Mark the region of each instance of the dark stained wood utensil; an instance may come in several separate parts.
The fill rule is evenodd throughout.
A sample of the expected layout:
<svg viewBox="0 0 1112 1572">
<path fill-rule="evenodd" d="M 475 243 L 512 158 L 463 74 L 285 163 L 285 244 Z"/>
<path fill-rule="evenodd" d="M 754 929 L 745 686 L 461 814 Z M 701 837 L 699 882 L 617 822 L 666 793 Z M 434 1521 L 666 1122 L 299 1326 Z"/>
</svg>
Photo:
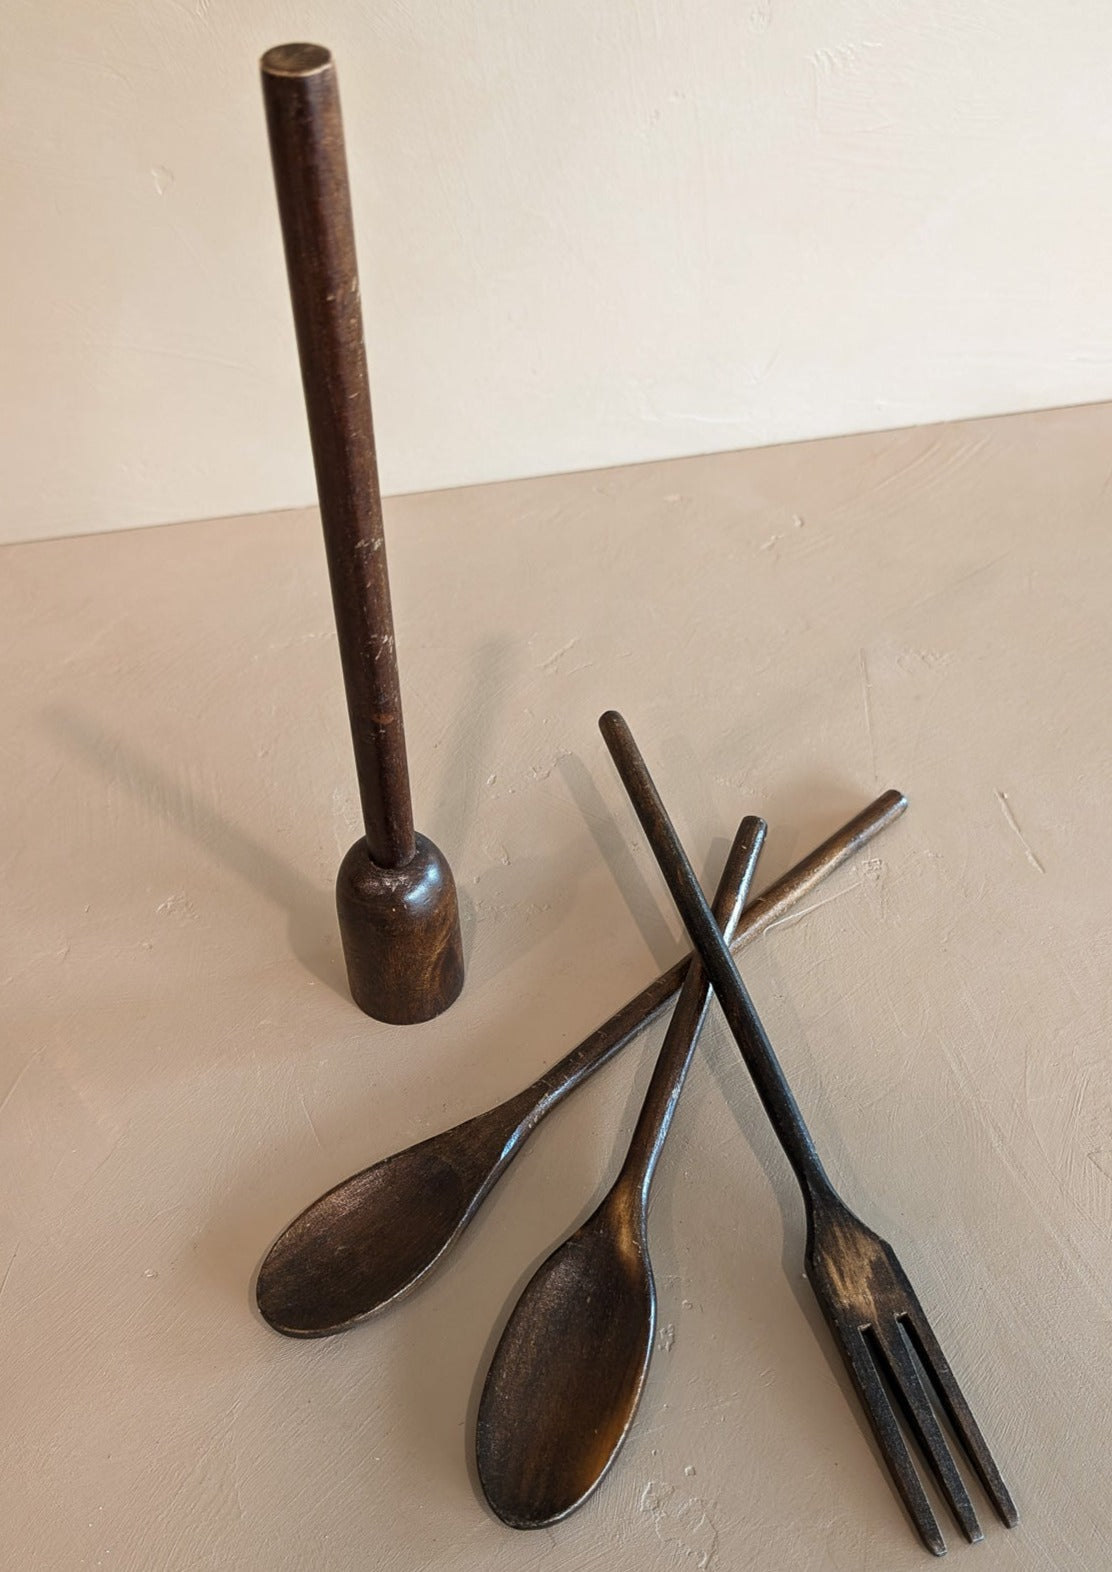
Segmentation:
<svg viewBox="0 0 1112 1572">
<path fill-rule="evenodd" d="M 699 953 L 769 1118 L 801 1187 L 807 1218 L 806 1273 L 854 1383 L 896 1487 L 925 1545 L 936 1555 L 945 1554 L 945 1542 L 902 1433 L 890 1392 L 953 1514 L 970 1541 L 984 1537 L 972 1504 L 922 1377 L 928 1377 L 940 1407 L 1002 1521 L 1010 1527 L 1018 1521 L 1015 1506 L 917 1298 L 891 1246 L 851 1213 L 826 1174 L 808 1129 L 767 1036 L 715 922 L 642 757 L 623 718 L 613 710 L 600 717 L 600 729 L 686 927 Z"/>
<path fill-rule="evenodd" d="M 457 895 L 450 867 L 437 846 L 414 830 L 343 132 L 335 69 L 328 49 L 296 42 L 270 49 L 260 61 L 264 100 L 365 832 L 344 857 L 337 878 L 338 917 L 352 997 L 369 1016 L 398 1025 L 424 1021 L 444 1011 L 460 994 L 464 973 Z"/>
<path fill-rule="evenodd" d="M 657 1302 L 648 1244 L 649 1190 L 712 995 L 701 963 L 691 960 L 621 1169 L 610 1191 L 589 1219 L 546 1258 L 518 1299 L 492 1357 L 479 1404 L 475 1446 L 480 1484 L 493 1511 L 510 1526 L 523 1529 L 547 1526 L 570 1514 L 594 1492 L 617 1456 L 635 1416 L 647 1374 L 655 1334 Z M 761 819 L 745 818 L 736 836 L 715 897 L 714 915 L 728 944 L 735 930 L 766 831 Z"/>
<path fill-rule="evenodd" d="M 528 1087 L 492 1109 L 384 1159 L 339 1183 L 302 1212 L 273 1243 L 258 1273 L 256 1296 L 260 1313 L 274 1329 L 289 1336 L 314 1337 L 339 1333 L 411 1292 L 443 1259 L 533 1131 L 557 1105 L 627 1045 L 676 998 L 690 955 L 657 978 Z M 788 915 L 798 902 L 904 812 L 907 800 L 898 792 L 888 790 L 751 903 L 738 925 L 735 946 L 745 944 Z"/>
</svg>

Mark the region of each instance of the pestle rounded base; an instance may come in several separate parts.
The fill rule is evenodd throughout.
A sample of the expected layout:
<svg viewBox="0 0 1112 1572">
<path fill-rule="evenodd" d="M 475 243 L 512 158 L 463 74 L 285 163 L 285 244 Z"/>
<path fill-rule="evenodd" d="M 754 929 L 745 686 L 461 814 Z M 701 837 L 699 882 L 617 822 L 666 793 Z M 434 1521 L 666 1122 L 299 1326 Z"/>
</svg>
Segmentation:
<svg viewBox="0 0 1112 1572">
<path fill-rule="evenodd" d="M 336 884 L 337 909 L 350 990 L 356 1005 L 372 1018 L 395 1024 L 412 1024 L 435 1018 L 453 1003 L 463 987 L 464 966 L 456 887 L 448 862 L 432 842 L 418 834 L 414 856 L 402 866 L 384 869 L 371 860 L 365 839 L 352 846 L 341 863 Z"/>
</svg>

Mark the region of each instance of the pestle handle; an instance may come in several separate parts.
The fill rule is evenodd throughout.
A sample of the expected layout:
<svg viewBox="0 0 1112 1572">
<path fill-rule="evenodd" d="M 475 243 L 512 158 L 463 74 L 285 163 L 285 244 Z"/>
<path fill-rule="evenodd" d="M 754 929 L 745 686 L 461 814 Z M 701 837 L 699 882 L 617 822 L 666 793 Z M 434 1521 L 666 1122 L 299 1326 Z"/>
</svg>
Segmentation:
<svg viewBox="0 0 1112 1572">
<path fill-rule="evenodd" d="M 372 862 L 383 868 L 399 868 L 414 858 L 415 842 L 351 208 L 338 87 L 331 52 L 317 44 L 293 43 L 271 48 L 261 59 L 263 93 L 338 637 L 368 851 Z"/>
</svg>

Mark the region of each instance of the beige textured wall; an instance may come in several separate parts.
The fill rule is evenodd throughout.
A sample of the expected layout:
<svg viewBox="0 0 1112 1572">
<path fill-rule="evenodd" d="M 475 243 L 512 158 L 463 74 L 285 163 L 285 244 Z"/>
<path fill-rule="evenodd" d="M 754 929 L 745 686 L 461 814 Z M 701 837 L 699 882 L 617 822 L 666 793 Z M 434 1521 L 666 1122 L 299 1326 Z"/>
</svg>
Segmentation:
<svg viewBox="0 0 1112 1572">
<path fill-rule="evenodd" d="M 0 540 L 79 532 L 303 503 L 312 491 L 254 62 L 267 44 L 307 35 L 335 48 L 345 97 L 385 487 L 399 491 L 1096 398 L 1112 395 L 1112 189 L 1107 179 L 1112 103 L 1106 88 L 1112 13 L 1100 0 L 1049 9 L 1037 0 L 911 0 L 896 6 L 856 0 L 613 0 L 553 0 L 543 7 L 504 0 L 310 0 L 299 6 L 255 0 L 7 0 L 0 132 L 5 244 L 0 249 L 0 357 L 6 454 Z"/>
</svg>

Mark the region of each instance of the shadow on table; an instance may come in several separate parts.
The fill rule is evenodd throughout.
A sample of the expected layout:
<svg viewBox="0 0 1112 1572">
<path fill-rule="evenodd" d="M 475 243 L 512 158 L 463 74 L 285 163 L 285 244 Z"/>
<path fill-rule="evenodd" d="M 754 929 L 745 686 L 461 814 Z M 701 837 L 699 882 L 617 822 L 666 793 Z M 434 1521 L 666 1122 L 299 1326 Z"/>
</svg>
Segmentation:
<svg viewBox="0 0 1112 1572">
<path fill-rule="evenodd" d="M 586 765 L 574 753 L 564 753 L 556 760 L 556 768 L 580 812 L 602 860 L 609 869 L 655 963 L 662 969 L 674 963 L 676 956 L 676 939 L 667 922 L 661 903 L 642 870 L 642 865 L 652 867 L 651 855 L 647 851 L 639 862 L 629 847 L 628 837 L 638 833 L 632 814 L 625 824 L 617 822 Z"/>
<path fill-rule="evenodd" d="M 183 779 L 147 757 L 133 741 L 123 739 L 89 717 L 68 706 L 54 706 L 43 712 L 48 725 L 66 748 L 88 762 L 154 816 L 171 822 L 204 850 L 288 914 L 290 949 L 299 962 L 320 981 L 342 997 L 349 998 L 342 958 L 338 946 L 329 948 L 336 926 L 333 890 L 321 887 L 241 826 L 232 822 Z"/>
</svg>

